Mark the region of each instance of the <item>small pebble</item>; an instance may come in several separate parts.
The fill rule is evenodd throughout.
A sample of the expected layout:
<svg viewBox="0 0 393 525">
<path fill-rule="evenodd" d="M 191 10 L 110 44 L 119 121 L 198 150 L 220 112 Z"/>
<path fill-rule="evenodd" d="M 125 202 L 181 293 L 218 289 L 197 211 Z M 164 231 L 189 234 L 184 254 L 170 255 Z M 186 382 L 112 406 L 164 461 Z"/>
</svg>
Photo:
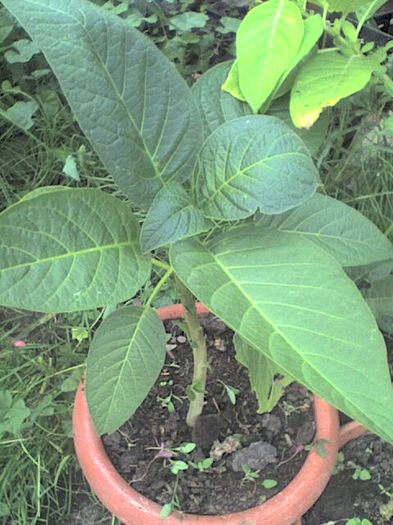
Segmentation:
<svg viewBox="0 0 393 525">
<path fill-rule="evenodd" d="M 232 465 L 233 470 L 237 472 L 241 472 L 244 466 L 254 470 L 260 470 L 266 467 L 268 464 L 277 462 L 277 449 L 269 443 L 262 441 L 258 441 L 253 443 L 249 446 L 238 451 L 233 454 Z"/>
</svg>

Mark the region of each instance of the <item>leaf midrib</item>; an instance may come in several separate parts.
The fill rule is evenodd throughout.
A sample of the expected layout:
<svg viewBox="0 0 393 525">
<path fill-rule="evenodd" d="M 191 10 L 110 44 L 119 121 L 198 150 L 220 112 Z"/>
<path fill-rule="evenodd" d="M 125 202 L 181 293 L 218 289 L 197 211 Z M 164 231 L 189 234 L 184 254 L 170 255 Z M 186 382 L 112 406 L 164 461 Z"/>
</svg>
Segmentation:
<svg viewBox="0 0 393 525">
<path fill-rule="evenodd" d="M 306 154 L 299 152 L 292 151 L 290 152 L 286 152 L 275 155 L 270 156 L 253 163 L 249 165 L 244 168 L 240 168 L 229 178 L 224 180 L 216 190 L 210 195 L 201 200 L 199 203 L 200 206 L 208 203 L 213 202 L 217 195 L 218 194 L 222 193 L 223 189 L 231 184 L 233 180 L 239 177 L 246 176 L 248 171 L 256 167 L 263 168 L 266 163 L 270 161 L 289 156 L 299 156 L 307 158 Z"/>
<path fill-rule="evenodd" d="M 81 22 L 80 20 L 71 13 L 67 13 L 48 4 L 45 8 L 69 17 L 72 19 L 82 28 L 91 44 L 93 52 L 97 59 L 99 64 L 113 89 L 118 100 L 123 107 L 137 135 L 139 136 L 144 147 L 145 148 L 141 150 L 146 152 L 156 175 L 152 178 L 159 178 L 163 186 L 166 184 L 162 177 L 162 175 L 157 169 L 156 165 L 149 149 L 145 141 L 143 136 L 137 126 L 127 106 L 121 96 L 105 64 L 101 58 L 91 37 L 85 26 Z M 43 6 L 31 0 L 30 3 L 39 7 Z M 108 31 L 107 25 L 105 30 Z"/>
<path fill-rule="evenodd" d="M 261 317 L 266 320 L 273 330 L 269 337 L 269 340 L 272 334 L 276 333 L 283 338 L 286 343 L 300 356 L 301 360 L 306 361 L 309 367 L 313 369 L 316 374 L 324 378 L 327 383 L 331 385 L 333 391 L 339 392 L 343 400 L 345 397 L 341 391 L 325 376 L 317 368 L 304 358 L 304 357 L 298 350 L 279 329 L 275 327 L 274 323 L 270 320 L 268 316 L 262 313 L 255 302 L 233 277 L 229 270 L 223 264 L 218 257 L 205 246 L 199 242 L 203 249 L 208 251 L 213 260 L 228 278 L 231 283 L 234 284 L 241 294 L 246 298 L 250 305 L 254 307 Z M 247 337 L 247 334 L 240 334 L 250 345 L 260 352 L 261 350 L 254 345 L 256 344 Z M 303 377 L 300 378 L 295 376 L 292 372 L 288 371 L 284 365 L 280 364 L 279 366 L 289 374 L 300 382 L 304 381 Z M 368 414 L 362 410 L 356 405 L 356 409 L 363 414 L 368 421 L 369 418 Z M 236 332 L 239 330 L 234 326 L 228 323 L 229 327 Z M 219 312 L 215 314 L 219 316 Z M 213 308 L 211 313 L 214 313 Z M 210 308 L 213 305 L 209 305 Z M 227 323 L 226 319 L 224 322 Z"/>
<path fill-rule="evenodd" d="M 85 255 L 89 253 L 100 252 L 112 249 L 119 249 L 122 247 L 131 247 L 136 243 L 133 241 L 127 241 L 119 243 L 110 244 L 98 247 L 94 247 L 67 253 L 50 257 L 45 258 L 30 262 L 22 263 L 14 266 L 10 266 L 6 268 L 0 269 L 0 274 L 4 272 L 18 270 L 24 268 L 29 268 L 37 265 L 44 264 L 66 259 L 67 258 L 73 258 Z"/>
<path fill-rule="evenodd" d="M 126 364 L 129 356 L 132 351 L 133 344 L 140 330 L 140 326 L 145 317 L 151 312 L 145 307 L 142 312 L 136 324 L 132 335 L 127 346 L 127 349 L 125 353 L 125 356 L 122 362 L 121 368 L 117 376 L 117 380 L 113 387 L 113 395 L 111 396 L 109 408 L 106 412 L 105 423 L 104 427 L 105 429 L 112 415 L 112 408 L 114 401 L 117 396 L 117 392 L 121 384 L 122 378 Z"/>
</svg>

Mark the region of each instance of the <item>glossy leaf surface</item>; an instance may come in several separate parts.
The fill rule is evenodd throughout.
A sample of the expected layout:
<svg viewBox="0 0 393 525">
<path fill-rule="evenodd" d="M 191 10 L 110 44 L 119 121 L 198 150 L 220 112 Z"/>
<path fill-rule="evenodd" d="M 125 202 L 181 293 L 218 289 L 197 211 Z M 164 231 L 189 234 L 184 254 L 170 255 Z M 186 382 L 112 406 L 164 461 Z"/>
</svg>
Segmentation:
<svg viewBox="0 0 393 525">
<path fill-rule="evenodd" d="M 293 122 L 299 128 L 309 128 L 316 121 L 324 108 L 336 105 L 341 99 L 349 96 L 363 89 L 370 80 L 375 64 L 371 58 L 355 55 L 347 57 L 337 52 L 319 53 L 305 64 L 296 78 L 291 92 L 290 111 Z"/>
<path fill-rule="evenodd" d="M 282 76 L 274 93 L 274 97 L 281 96 L 290 90 L 293 80 L 294 82 L 293 74 L 296 74 L 297 67 L 311 52 L 318 42 L 324 31 L 324 24 L 322 18 L 319 14 L 315 14 L 308 17 L 304 22 L 304 30 L 303 39 L 297 54 Z M 286 82 L 290 80 L 291 82 Z"/>
<path fill-rule="evenodd" d="M 315 0 L 315 3 L 320 5 L 323 7 L 328 4 L 329 11 L 333 11 L 345 13 L 355 12 L 359 9 L 372 3 L 372 0 Z"/>
<path fill-rule="evenodd" d="M 145 398 L 154 384 L 164 364 L 166 349 L 166 336 L 164 327 L 154 310 L 148 307 L 143 308 L 132 306 L 127 306 L 114 312 L 103 321 L 94 336 L 89 352 L 87 363 L 87 399 L 96 429 L 99 434 L 115 432 L 125 421 L 130 418 Z"/>
<path fill-rule="evenodd" d="M 0 305 L 42 312 L 59 312 L 85 310 L 123 301 L 133 296 L 146 281 L 150 273 L 151 262 L 141 254 L 139 243 L 139 225 L 128 206 L 114 197 L 99 190 L 82 188 L 47 191 L 21 201 L 0 214 Z"/>
<path fill-rule="evenodd" d="M 293 3 L 288 0 L 270 0 L 252 9 L 251 9 L 242 22 L 238 30 L 236 40 L 237 59 L 240 89 L 255 114 L 273 91 L 280 78 L 290 65 L 296 56 L 302 43 L 304 27 L 300 9 Z"/>
<path fill-rule="evenodd" d="M 252 115 L 227 122 L 215 130 L 206 140 L 199 157 L 199 170 L 195 184 L 197 192 L 198 207 L 202 209 L 207 217 L 225 220 L 232 220 L 245 218 L 251 215 L 258 209 L 267 214 L 280 213 L 300 204 L 312 196 L 319 184 L 319 176 L 308 151 L 296 133 L 278 119 L 270 116 L 256 116 Z"/>
<path fill-rule="evenodd" d="M 335 199 L 321 194 L 316 193 L 313 197 L 298 207 L 283 214 L 272 216 L 264 216 L 259 220 L 259 224 L 274 229 L 292 234 L 306 237 L 330 253 L 342 266 L 351 266 L 364 265 L 393 257 L 393 246 L 383 233 L 370 221 L 358 211 Z"/>
<path fill-rule="evenodd" d="M 91 3 L 77 0 L 6 0 L 2 2 L 18 20 L 41 49 L 58 79 L 65 95 L 83 131 L 119 187 L 135 205 L 144 206 L 149 205 L 156 193 L 170 180 L 184 181 L 192 175 L 197 153 L 201 145 L 201 124 L 189 89 L 174 67 L 152 43 L 125 20 L 95 6 Z"/>
<path fill-rule="evenodd" d="M 190 197 L 184 188 L 174 183 L 170 183 L 158 193 L 153 202 L 141 229 L 141 245 L 144 252 L 148 252 L 157 248 L 200 233 L 208 230 L 211 224 L 204 216 L 201 210 L 197 209 L 190 201 Z"/>
<path fill-rule="evenodd" d="M 205 245 L 195 240 L 182 241 L 172 246 L 170 253 L 171 262 L 176 272 L 200 301 L 252 346 L 262 352 L 290 375 L 329 402 L 386 439 L 393 443 L 393 396 L 384 340 L 368 307 L 358 290 L 333 257 L 307 239 L 282 232 L 272 232 L 259 227 L 247 225 L 234 229 Z"/>
</svg>

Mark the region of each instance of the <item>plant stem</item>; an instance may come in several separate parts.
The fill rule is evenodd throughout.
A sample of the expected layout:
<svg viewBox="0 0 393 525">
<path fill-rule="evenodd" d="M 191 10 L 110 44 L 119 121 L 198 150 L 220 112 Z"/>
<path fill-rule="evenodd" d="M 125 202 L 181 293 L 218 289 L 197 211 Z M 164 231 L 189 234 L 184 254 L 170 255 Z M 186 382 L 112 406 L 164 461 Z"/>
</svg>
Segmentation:
<svg viewBox="0 0 393 525">
<path fill-rule="evenodd" d="M 172 274 L 174 270 L 170 267 L 168 267 L 168 268 L 164 275 L 157 284 L 150 295 L 147 302 L 146 303 L 146 307 L 151 305 L 159 293 L 162 288 L 167 282 Z"/>
<path fill-rule="evenodd" d="M 160 260 L 155 258 L 151 258 L 151 261 L 153 265 L 158 266 L 156 267 L 163 269 L 168 270 L 172 267 L 170 265 Z"/>
<path fill-rule="evenodd" d="M 193 378 L 191 387 L 192 397 L 187 415 L 186 421 L 190 428 L 194 426 L 197 418 L 202 412 L 204 404 L 204 399 L 206 384 L 207 369 L 208 365 L 207 360 L 207 350 L 204 332 L 199 320 L 196 310 L 194 297 L 185 285 L 178 279 L 176 279 L 176 284 L 180 293 L 182 303 L 185 309 L 185 319 L 188 329 L 189 342 L 192 348 L 193 354 Z"/>
</svg>

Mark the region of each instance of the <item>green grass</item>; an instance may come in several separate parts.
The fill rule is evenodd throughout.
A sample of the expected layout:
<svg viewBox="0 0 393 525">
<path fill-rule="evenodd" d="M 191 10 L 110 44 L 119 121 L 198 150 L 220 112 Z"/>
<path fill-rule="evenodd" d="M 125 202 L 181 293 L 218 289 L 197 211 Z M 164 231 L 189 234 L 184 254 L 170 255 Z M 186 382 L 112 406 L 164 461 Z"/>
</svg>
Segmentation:
<svg viewBox="0 0 393 525">
<path fill-rule="evenodd" d="M 377 94 L 371 89 L 362 95 L 342 103 L 335 109 L 333 121 L 334 125 L 325 141 L 325 149 L 322 153 L 320 160 L 320 169 L 325 191 L 330 195 L 357 209 L 372 221 L 393 241 L 393 141 L 382 132 L 382 120 L 388 109 L 389 105 L 385 98 Z"/>
<path fill-rule="evenodd" d="M 1 357 L 0 402 L 5 391 L 11 393 L 13 404 L 21 402 L 28 412 L 15 432 L 5 431 L 1 424 L 8 419 L 0 403 L 0 522 L 9 525 L 61 524 L 81 502 L 94 501 L 78 467 L 73 448 L 71 422 L 72 406 L 76 388 L 84 369 L 85 356 L 91 330 L 98 318 L 97 311 L 68 316 L 37 315 L 3 310 L 0 314 L 0 353 Z M 72 339 L 72 326 L 77 326 L 88 336 L 79 342 Z M 28 345 L 23 348 L 14 348 L 14 342 L 22 338 Z M 102 524 L 117 523 L 105 513 Z M 18 417 L 14 412 L 12 418 Z"/>
</svg>

